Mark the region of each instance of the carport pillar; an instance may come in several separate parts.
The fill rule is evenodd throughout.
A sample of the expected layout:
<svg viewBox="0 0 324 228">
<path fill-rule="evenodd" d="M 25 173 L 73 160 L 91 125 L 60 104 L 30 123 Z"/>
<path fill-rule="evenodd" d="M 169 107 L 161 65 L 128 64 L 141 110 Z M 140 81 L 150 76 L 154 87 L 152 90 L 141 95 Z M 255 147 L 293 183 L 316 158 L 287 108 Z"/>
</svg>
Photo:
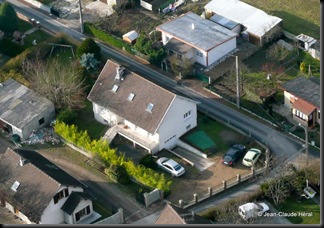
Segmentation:
<svg viewBox="0 0 324 228">
<path fill-rule="evenodd" d="M 194 202 L 195 204 L 198 203 L 198 194 L 195 193 L 193 194 L 194 198 Z"/>
<path fill-rule="evenodd" d="M 212 195 L 212 188 L 210 187 L 208 187 L 208 193 L 211 198 Z"/>
<path fill-rule="evenodd" d="M 241 178 L 240 174 L 237 174 L 237 182 L 240 183 L 241 182 Z"/>
<path fill-rule="evenodd" d="M 224 180 L 222 181 L 224 190 L 227 188 L 226 181 Z"/>
<path fill-rule="evenodd" d="M 133 147 L 136 148 L 136 144 L 134 140 L 133 143 Z"/>
<path fill-rule="evenodd" d="M 251 172 L 252 176 L 255 176 L 255 170 L 253 166 L 251 168 Z"/>
<path fill-rule="evenodd" d="M 125 223 L 124 214 L 123 210 L 124 209 L 120 208 L 119 207 L 118 212 L 120 216 L 120 220 L 121 224 Z"/>
<path fill-rule="evenodd" d="M 183 208 L 184 204 L 183 206 L 183 200 L 181 199 L 180 198 L 179 203 L 180 208 Z"/>
</svg>

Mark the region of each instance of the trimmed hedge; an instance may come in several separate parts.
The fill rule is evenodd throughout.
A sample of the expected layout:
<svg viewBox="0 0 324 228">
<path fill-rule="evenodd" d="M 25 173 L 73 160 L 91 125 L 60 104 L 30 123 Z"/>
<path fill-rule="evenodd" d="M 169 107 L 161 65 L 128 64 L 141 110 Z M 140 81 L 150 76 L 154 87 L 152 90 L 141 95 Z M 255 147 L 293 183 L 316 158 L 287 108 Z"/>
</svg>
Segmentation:
<svg viewBox="0 0 324 228">
<path fill-rule="evenodd" d="M 126 43 L 121 39 L 117 37 L 110 35 L 105 32 L 104 31 L 97 28 L 93 25 L 88 23 L 84 23 L 84 31 L 89 34 L 107 43 L 120 49 L 124 49 L 122 48 L 126 49 L 124 50 L 131 54 L 135 54 L 134 53 L 132 50 L 130 45 Z"/>
</svg>

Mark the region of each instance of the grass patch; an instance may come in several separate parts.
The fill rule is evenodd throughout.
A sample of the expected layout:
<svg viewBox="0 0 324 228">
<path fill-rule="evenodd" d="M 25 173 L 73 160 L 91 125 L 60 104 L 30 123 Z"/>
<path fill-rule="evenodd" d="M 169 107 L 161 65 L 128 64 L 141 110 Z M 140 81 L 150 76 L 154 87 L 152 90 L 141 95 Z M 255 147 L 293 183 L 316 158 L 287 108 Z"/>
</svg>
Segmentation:
<svg viewBox="0 0 324 228">
<path fill-rule="evenodd" d="M 36 42 L 39 43 L 43 42 L 49 38 L 50 37 L 52 37 L 49 34 L 41 30 L 37 30 L 32 33 L 28 35 L 24 38 L 24 43 L 23 47 L 26 48 L 31 47 L 33 46 L 32 41 L 36 39 Z"/>
<path fill-rule="evenodd" d="M 32 24 L 24 20 L 19 19 L 18 22 L 18 28 L 17 30 L 21 32 L 25 32 L 31 29 L 32 28 L 34 27 L 31 25 Z"/>
<path fill-rule="evenodd" d="M 293 2 L 289 0 L 271 1 L 249 0 L 241 0 L 247 3 L 264 11 L 271 15 L 277 16 L 283 19 L 283 29 L 296 35 L 303 33 L 311 36 L 317 39 L 320 39 L 320 2 L 316 0 L 311 0 L 307 1 L 301 0 L 294 0 Z"/>
<path fill-rule="evenodd" d="M 309 199 L 304 199 L 300 202 L 297 202 L 295 198 L 289 197 L 280 207 L 280 211 L 289 213 L 293 212 L 297 212 L 297 216 L 293 217 L 287 217 L 288 220 L 294 224 L 320 224 L 320 206 L 316 204 L 313 200 Z M 300 213 L 306 213 L 311 213 L 309 214 L 310 216 L 299 214 Z"/>
<path fill-rule="evenodd" d="M 78 116 L 77 118 L 78 120 L 76 124 L 79 130 L 83 130 L 81 131 L 87 130 L 88 133 L 91 139 L 99 139 L 104 134 L 106 127 L 106 126 L 100 123 L 94 119 L 94 116 L 91 102 L 87 100 L 85 100 L 85 108 L 84 108 L 78 112 Z"/>
</svg>

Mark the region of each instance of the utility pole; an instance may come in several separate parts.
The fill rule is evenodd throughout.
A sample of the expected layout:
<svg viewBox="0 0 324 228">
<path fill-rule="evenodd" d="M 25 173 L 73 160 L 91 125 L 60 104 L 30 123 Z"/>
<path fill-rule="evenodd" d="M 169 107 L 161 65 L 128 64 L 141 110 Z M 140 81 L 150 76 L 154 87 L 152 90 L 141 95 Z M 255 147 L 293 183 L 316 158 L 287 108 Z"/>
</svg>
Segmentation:
<svg viewBox="0 0 324 228">
<path fill-rule="evenodd" d="M 79 0 L 79 9 L 80 21 L 80 25 L 81 33 L 84 33 L 83 22 L 82 9 L 81 0 Z"/>
<path fill-rule="evenodd" d="M 239 76 L 238 61 L 238 57 L 236 54 L 235 58 L 236 56 L 236 78 L 237 84 L 236 82 L 237 91 L 236 102 L 237 108 L 240 108 L 240 98 L 239 87 L 240 89 Z"/>
</svg>

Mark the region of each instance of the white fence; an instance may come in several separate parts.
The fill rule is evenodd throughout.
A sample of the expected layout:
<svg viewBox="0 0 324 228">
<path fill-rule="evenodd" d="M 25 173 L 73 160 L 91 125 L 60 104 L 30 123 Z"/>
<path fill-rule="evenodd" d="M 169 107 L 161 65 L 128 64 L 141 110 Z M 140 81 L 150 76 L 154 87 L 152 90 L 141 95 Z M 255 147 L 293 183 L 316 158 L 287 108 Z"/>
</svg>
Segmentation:
<svg viewBox="0 0 324 228">
<path fill-rule="evenodd" d="M 164 196 L 163 195 L 163 191 L 162 191 L 158 189 L 155 189 L 149 193 L 144 192 L 146 193 L 144 193 L 145 206 L 147 207 L 153 203 L 159 200 L 162 200 Z"/>
<path fill-rule="evenodd" d="M 119 211 L 113 215 L 109 217 L 99 221 L 93 224 L 123 224 L 125 222 L 124 217 L 123 209 L 121 208 L 117 210 Z"/>
</svg>

